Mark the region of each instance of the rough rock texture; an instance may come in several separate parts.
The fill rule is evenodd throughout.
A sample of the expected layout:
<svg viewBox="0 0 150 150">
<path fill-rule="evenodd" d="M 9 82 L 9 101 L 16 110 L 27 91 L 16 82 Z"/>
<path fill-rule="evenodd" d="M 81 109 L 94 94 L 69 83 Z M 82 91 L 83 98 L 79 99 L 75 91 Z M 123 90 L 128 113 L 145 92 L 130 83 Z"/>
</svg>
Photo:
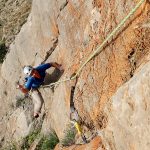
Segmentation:
<svg viewBox="0 0 150 150">
<path fill-rule="evenodd" d="M 82 145 L 74 145 L 67 148 L 63 148 L 63 150 L 104 150 L 104 146 L 103 145 L 100 137 L 95 137 L 90 143 Z M 61 150 L 62 149 L 58 144 L 55 148 L 55 150 Z"/>
<path fill-rule="evenodd" d="M 32 0 L 0 0 L 0 40 L 3 39 L 5 39 L 6 43 L 7 46 L 11 44 L 15 37 L 15 35 L 17 35 L 20 30 L 22 26 L 26 21 L 27 18 L 30 12 Z"/>
<path fill-rule="evenodd" d="M 115 149 L 120 150 L 118 149 L 127 150 L 125 149 L 132 150 L 132 149 L 139 150 L 148 150 L 150 147 L 150 135 L 149 137 L 150 129 L 150 115 L 149 117 L 150 109 L 150 102 L 149 98 L 150 92 L 150 62 L 149 62 L 145 64 L 141 70 L 137 72 L 135 76 L 128 82 L 120 88 L 117 92 L 112 98 L 111 102 L 110 102 L 112 106 L 105 109 L 109 115 L 109 120 L 107 128 L 101 133 L 106 142 L 106 145 L 109 146 L 109 149 Z"/>
<path fill-rule="evenodd" d="M 135 70 L 137 66 L 141 64 L 141 60 L 149 51 L 150 46 L 149 43 L 145 44 L 145 40 L 147 43 L 150 39 L 149 34 L 150 31 L 149 28 L 144 28 L 136 27 L 141 23 L 145 23 L 149 17 L 148 14 L 148 6 L 144 9 L 140 9 L 136 14 L 137 17 L 132 18 L 133 21 L 129 23 L 125 29 L 117 37 L 107 48 L 85 67 L 81 75 L 78 80 L 75 93 L 75 103 L 79 113 L 81 117 L 85 120 L 86 124 L 92 127 L 95 126 L 98 128 L 103 128 L 103 123 L 102 125 L 103 120 L 107 120 L 107 117 L 102 112 L 106 102 L 107 102 L 114 93 L 118 87 L 124 83 L 132 77 Z M 120 21 L 127 12 L 132 9 L 134 5 L 131 1 L 130 5 L 127 3 L 124 4 L 128 7 L 123 7 L 123 1 L 118 1 L 110 3 L 100 1 L 98 6 L 101 11 L 101 17 L 100 21 L 105 20 L 102 22 L 100 22 L 99 29 L 99 33 L 105 37 L 99 36 L 102 38 L 106 37 L 106 36 Z M 102 9 L 106 7 L 106 5 L 108 9 Z M 141 11 L 144 12 L 140 15 Z M 143 34 L 143 39 L 142 37 L 141 33 Z M 101 41 L 101 39 L 98 40 Z"/>
<path fill-rule="evenodd" d="M 48 69 L 48 77 L 47 84 L 53 81 L 70 77 L 86 59 L 89 55 L 107 36 L 113 29 L 128 13 L 136 4 L 138 0 L 130 0 L 126 1 L 118 0 L 109 1 L 97 0 L 80 1 L 76 0 L 48 0 L 44 2 L 40 0 L 33 0 L 32 9 L 26 24 L 22 28 L 20 32 L 17 36 L 14 43 L 10 46 L 10 50 L 2 66 L 1 71 L 0 86 L 4 88 L 0 88 L 0 99 L 1 103 L 0 108 L 1 112 L 0 115 L 1 119 L 0 126 L 1 131 L 0 136 L 1 141 L 9 141 L 12 136 L 16 141 L 27 135 L 31 128 L 32 124 L 32 116 L 29 110 L 27 116 L 24 112 L 24 108 L 18 109 L 9 106 L 16 103 L 16 95 L 20 95 L 16 89 L 14 83 L 19 79 L 23 77 L 22 71 L 22 67 L 29 64 L 35 66 L 44 61 L 48 62 L 55 61 L 62 64 L 64 68 L 64 74 L 52 69 Z M 148 141 L 146 130 L 148 126 L 148 121 L 145 127 L 143 137 L 140 137 L 143 132 L 143 127 L 139 125 L 137 126 L 139 134 L 137 133 L 132 134 L 135 130 L 137 120 L 142 120 L 140 116 L 145 116 L 145 121 L 147 118 L 144 113 L 148 114 L 148 109 L 144 111 L 141 105 L 137 101 L 137 106 L 140 110 L 135 109 L 128 113 L 124 112 L 122 108 L 118 109 L 117 101 L 126 110 L 132 108 L 133 99 L 125 98 L 120 100 L 118 94 L 121 98 L 121 93 L 133 92 L 132 89 L 123 88 L 117 92 L 116 99 L 114 95 L 109 111 L 104 110 L 109 103 L 108 102 L 120 86 L 121 86 L 133 76 L 133 79 L 124 85 L 125 87 L 132 82 L 132 86 L 140 90 L 140 85 L 136 83 L 137 79 L 133 82 L 134 78 L 138 78 L 144 79 L 143 75 L 138 75 L 138 73 L 134 76 L 136 69 L 142 70 L 145 66 L 146 61 L 149 61 L 150 39 L 150 29 L 149 25 L 150 17 L 150 4 L 145 2 L 119 33 L 105 48 L 106 49 L 93 59 L 85 66 L 78 79 L 77 82 L 73 81 L 60 84 L 53 89 L 47 88 L 40 90 L 45 101 L 45 106 L 41 112 L 46 114 L 44 120 L 42 130 L 43 133 L 48 133 L 51 129 L 55 130 L 60 140 L 64 135 L 64 131 L 67 127 L 69 120 L 70 107 L 71 87 L 75 85 L 73 100 L 84 125 L 91 129 L 97 130 L 102 129 L 103 133 L 99 132 L 103 139 L 102 143 L 109 149 L 130 149 L 142 148 L 145 143 L 141 143 L 139 139 L 142 138 L 143 141 Z M 126 128 L 132 130 L 129 132 L 119 124 L 126 124 Z M 131 94 L 138 98 L 138 94 L 145 95 L 141 92 Z M 20 114 L 23 121 L 15 122 L 14 119 L 19 120 Z M 116 117 L 120 117 L 118 123 L 114 123 Z M 135 148 L 133 143 L 129 143 L 134 136 Z M 148 86 L 148 78 L 145 82 L 145 86 Z M 134 113 L 131 119 L 130 117 L 130 113 Z M 123 123 L 130 118 L 130 122 Z M 125 103 L 129 101 L 129 106 Z M 138 134 L 139 138 L 136 138 L 136 134 Z M 25 129 L 21 133 L 20 130 Z M 145 149 L 149 147 L 145 145 Z M 11 117 L 8 116 L 8 111 Z M 10 128 L 10 123 L 13 126 Z M 145 105 L 143 107 L 149 107 Z M 131 128 L 131 122 L 133 126 Z M 14 120 L 15 124 L 12 123 Z"/>
</svg>

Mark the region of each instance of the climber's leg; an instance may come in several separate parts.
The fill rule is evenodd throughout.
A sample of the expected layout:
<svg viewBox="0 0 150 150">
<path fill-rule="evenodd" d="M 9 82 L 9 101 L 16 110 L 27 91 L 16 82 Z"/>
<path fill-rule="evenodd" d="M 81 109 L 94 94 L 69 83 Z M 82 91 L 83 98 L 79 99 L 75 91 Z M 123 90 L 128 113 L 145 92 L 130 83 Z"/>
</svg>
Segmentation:
<svg viewBox="0 0 150 150">
<path fill-rule="evenodd" d="M 44 101 L 42 97 L 40 92 L 37 90 L 32 90 L 32 94 L 31 95 L 33 100 L 34 108 L 34 117 L 36 117 L 36 119 L 39 115 L 41 111 L 42 106 Z"/>
</svg>

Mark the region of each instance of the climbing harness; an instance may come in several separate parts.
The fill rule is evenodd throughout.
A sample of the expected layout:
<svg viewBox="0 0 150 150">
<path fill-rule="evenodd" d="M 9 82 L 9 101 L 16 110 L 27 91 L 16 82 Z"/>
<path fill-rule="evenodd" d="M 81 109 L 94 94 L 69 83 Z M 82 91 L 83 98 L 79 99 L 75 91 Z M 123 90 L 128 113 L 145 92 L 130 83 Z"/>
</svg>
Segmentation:
<svg viewBox="0 0 150 150">
<path fill-rule="evenodd" d="M 126 22 L 136 11 L 144 2 L 146 0 L 140 0 L 136 5 L 129 13 L 117 26 L 106 38 L 102 43 L 103 44 L 99 44 L 101 45 L 96 48 L 96 49 L 87 59 L 81 66 L 74 75 L 73 74 L 70 78 L 66 78 L 66 79 L 55 82 L 48 85 L 42 86 L 42 88 L 49 87 L 51 88 L 52 87 L 55 85 L 58 85 L 60 83 L 70 81 L 76 79 L 79 75 L 86 64 L 94 57 L 98 54 L 101 53 L 104 47 L 107 43 L 119 30 Z"/>
</svg>

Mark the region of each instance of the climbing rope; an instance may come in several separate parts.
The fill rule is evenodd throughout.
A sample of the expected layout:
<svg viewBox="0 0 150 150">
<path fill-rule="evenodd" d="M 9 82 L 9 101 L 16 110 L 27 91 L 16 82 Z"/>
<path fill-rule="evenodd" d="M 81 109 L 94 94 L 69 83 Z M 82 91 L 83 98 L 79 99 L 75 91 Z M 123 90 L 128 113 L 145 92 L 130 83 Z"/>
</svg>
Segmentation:
<svg viewBox="0 0 150 150">
<path fill-rule="evenodd" d="M 129 13 L 118 25 L 106 38 L 102 43 L 101 45 L 96 48 L 96 49 L 87 59 L 81 66 L 74 75 L 69 78 L 55 82 L 48 85 L 42 86 L 43 88 L 47 87 L 51 87 L 55 85 L 58 85 L 59 83 L 68 81 L 76 79 L 79 75 L 86 64 L 94 57 L 98 54 L 102 52 L 103 48 L 107 43 L 119 30 L 126 22 L 136 11 L 144 2 L 146 0 L 140 0 L 137 4 Z"/>
</svg>

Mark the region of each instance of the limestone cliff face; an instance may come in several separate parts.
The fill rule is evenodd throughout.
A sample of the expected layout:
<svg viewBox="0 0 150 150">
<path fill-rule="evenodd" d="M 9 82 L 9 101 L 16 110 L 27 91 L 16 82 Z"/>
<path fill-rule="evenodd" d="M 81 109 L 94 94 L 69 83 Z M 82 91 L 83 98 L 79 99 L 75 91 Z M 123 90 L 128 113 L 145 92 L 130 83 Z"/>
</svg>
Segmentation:
<svg viewBox="0 0 150 150">
<path fill-rule="evenodd" d="M 30 13 L 32 0 L 0 0 L 0 40 L 5 39 L 5 43 L 7 47 L 8 46 L 14 41 L 15 37 L 15 35 L 17 35 L 20 30 L 22 26 L 26 21 L 27 18 L 29 14 Z"/>
<path fill-rule="evenodd" d="M 150 145 L 149 140 L 150 142 L 149 131 L 150 127 L 149 116 L 149 105 L 150 107 L 149 96 L 150 91 L 149 86 L 150 64 L 149 62 L 144 65 L 142 69 L 138 71 L 134 77 L 128 82 L 120 88 L 112 98 L 111 103 L 110 101 L 111 106 L 110 106 L 105 109 L 109 115 L 109 120 L 106 130 L 101 132 L 106 142 L 110 147 L 108 148 L 113 149 L 134 149 L 139 150 L 141 149 L 148 150 Z"/>
<path fill-rule="evenodd" d="M 79 114 L 84 125 L 91 129 L 95 129 L 102 138 L 102 142 L 106 149 L 141 149 L 149 147 L 148 143 L 150 136 L 148 135 L 149 127 L 148 108 L 149 78 L 149 62 L 149 54 L 150 46 L 149 42 L 150 38 L 150 29 L 149 25 L 150 11 L 150 4 L 146 1 L 132 17 L 113 40 L 108 44 L 102 52 L 88 63 L 82 71 L 77 81 L 67 82 L 60 84 L 51 90 L 50 88 L 40 89 L 45 102 L 42 113 L 46 113 L 42 127 L 42 132 L 47 133 L 52 129 L 55 130 L 59 138 L 63 137 L 65 128 L 69 122 L 71 87 L 75 87 L 73 99 L 75 107 Z M 107 36 L 128 13 L 136 4 L 137 0 L 132 1 L 130 0 L 126 1 L 116 0 L 111 1 L 95 0 L 82 1 L 74 0 L 48 0 L 44 2 L 40 0 L 33 0 L 32 9 L 26 24 L 22 28 L 20 32 L 17 36 L 14 43 L 10 47 L 10 51 L 7 55 L 6 59 L 2 65 L 0 82 L 1 88 L 0 93 L 1 125 L 0 123 L 1 134 L 1 141 L 8 140 L 10 136 L 17 140 L 27 135 L 32 127 L 32 119 L 31 108 L 24 109 L 23 107 L 19 108 L 11 107 L 16 101 L 16 95 L 20 95 L 16 89 L 14 83 L 23 77 L 22 71 L 22 67 L 29 64 L 35 66 L 44 61 L 46 62 L 55 61 L 63 65 L 64 70 L 64 74 L 58 74 L 52 69 L 48 69 L 49 76 L 48 84 L 49 82 L 67 78 L 71 76 L 94 50 Z"/>
</svg>

